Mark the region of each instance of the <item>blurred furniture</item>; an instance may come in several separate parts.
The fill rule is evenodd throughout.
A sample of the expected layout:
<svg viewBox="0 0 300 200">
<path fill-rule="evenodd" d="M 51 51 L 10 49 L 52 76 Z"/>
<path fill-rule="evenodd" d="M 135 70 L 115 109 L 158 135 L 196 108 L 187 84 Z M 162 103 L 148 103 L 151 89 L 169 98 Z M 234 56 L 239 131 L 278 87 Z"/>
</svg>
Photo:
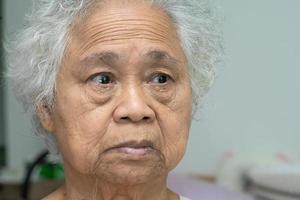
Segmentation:
<svg viewBox="0 0 300 200">
<path fill-rule="evenodd" d="M 2 147 L 0 143 L 0 170 L 3 165 L 4 167 L 5 161 L 5 148 L 3 145 Z M 0 128 L 0 133 L 1 131 L 1 126 Z"/>
<path fill-rule="evenodd" d="M 0 183 L 0 199 L 3 200 L 18 200 L 20 198 L 19 193 L 20 189 L 20 185 L 16 184 L 2 183 Z"/>
<path fill-rule="evenodd" d="M 25 176 L 21 175 L 16 172 L 8 170 L 2 174 L 0 181 L 0 200 L 39 200 L 41 199 L 58 188 L 63 184 L 64 180 L 44 180 L 36 177 L 37 173 L 37 167 L 39 167 L 43 164 L 47 163 L 46 159 L 49 152 L 45 150 L 38 155 L 26 168 Z M 7 176 L 3 175 L 6 173 Z"/>
<path fill-rule="evenodd" d="M 225 189 L 214 184 L 204 181 L 199 180 L 199 176 L 192 177 L 176 174 L 171 174 L 168 179 L 167 183 L 170 189 L 176 192 L 193 200 L 254 200 L 251 196 L 244 194 L 236 192 L 232 192 Z M 207 177 L 211 182 L 212 178 L 213 177 Z"/>
<path fill-rule="evenodd" d="M 261 167 L 257 167 L 248 172 L 248 176 L 249 180 L 248 191 L 255 196 L 257 200 L 300 200 L 300 164 L 296 165 L 286 164 L 287 165 L 267 166 Z"/>
<path fill-rule="evenodd" d="M 31 200 L 39 200 L 56 189 L 63 184 L 63 181 L 40 181 L 32 183 L 31 188 L 28 194 L 28 199 Z M 3 200 L 21 200 L 20 194 L 21 192 L 21 184 L 15 183 L 0 183 L 0 199 Z"/>
<path fill-rule="evenodd" d="M 20 195 L 22 200 L 28 200 L 29 198 L 29 194 L 31 187 L 30 189 L 31 183 L 31 177 L 35 168 L 41 164 L 45 162 L 46 158 L 49 153 L 46 149 L 45 151 L 41 152 L 33 161 L 34 162 L 30 163 L 26 171 L 25 177 L 22 183 L 21 187 L 21 191 Z"/>
</svg>

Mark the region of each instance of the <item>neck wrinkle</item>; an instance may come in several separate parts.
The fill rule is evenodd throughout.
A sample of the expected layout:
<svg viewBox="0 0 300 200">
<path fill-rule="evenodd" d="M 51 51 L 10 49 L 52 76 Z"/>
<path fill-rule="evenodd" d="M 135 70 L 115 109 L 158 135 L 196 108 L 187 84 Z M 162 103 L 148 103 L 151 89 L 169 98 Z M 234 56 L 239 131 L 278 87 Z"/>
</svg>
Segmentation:
<svg viewBox="0 0 300 200">
<path fill-rule="evenodd" d="M 167 175 L 163 175 L 157 178 L 145 183 L 131 186 L 119 184 L 110 183 L 102 179 L 96 178 L 76 176 L 68 176 L 68 173 L 66 173 L 66 182 L 64 188 L 64 200 L 151 200 L 155 199 L 160 200 L 175 200 L 179 199 L 178 196 L 167 188 L 166 183 Z"/>
</svg>

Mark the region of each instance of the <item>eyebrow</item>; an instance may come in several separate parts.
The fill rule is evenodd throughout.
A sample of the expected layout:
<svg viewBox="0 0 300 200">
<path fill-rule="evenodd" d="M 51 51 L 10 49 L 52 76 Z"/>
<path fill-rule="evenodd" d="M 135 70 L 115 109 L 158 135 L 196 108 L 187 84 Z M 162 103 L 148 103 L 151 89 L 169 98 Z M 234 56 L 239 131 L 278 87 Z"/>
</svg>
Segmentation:
<svg viewBox="0 0 300 200">
<path fill-rule="evenodd" d="M 92 54 L 89 56 L 80 61 L 80 63 L 84 66 L 96 66 L 102 64 L 104 64 L 108 66 L 116 66 L 118 62 L 120 59 L 120 55 L 114 52 L 110 51 L 105 51 L 101 52 Z M 171 56 L 171 55 L 164 51 L 160 50 L 151 50 L 144 54 L 143 57 L 147 63 L 161 63 L 168 66 L 178 66 L 181 62 L 177 59 Z"/>
<path fill-rule="evenodd" d="M 180 64 L 181 62 L 177 59 L 168 54 L 167 52 L 159 50 L 153 50 L 146 53 L 146 55 L 144 57 L 152 62 L 157 63 L 164 63 L 168 65 L 176 66 Z"/>
<path fill-rule="evenodd" d="M 85 58 L 81 61 L 79 62 L 81 63 L 85 66 L 94 66 L 100 64 L 98 63 L 103 63 L 109 66 L 115 65 L 119 59 L 119 55 L 113 52 L 109 51 L 102 51 L 104 52 L 95 53 Z"/>
</svg>

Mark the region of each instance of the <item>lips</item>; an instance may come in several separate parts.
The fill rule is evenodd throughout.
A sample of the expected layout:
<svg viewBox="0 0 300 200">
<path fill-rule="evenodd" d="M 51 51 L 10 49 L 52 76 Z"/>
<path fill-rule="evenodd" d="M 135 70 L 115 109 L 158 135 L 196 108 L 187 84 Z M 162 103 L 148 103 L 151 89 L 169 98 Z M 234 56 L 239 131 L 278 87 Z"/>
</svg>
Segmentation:
<svg viewBox="0 0 300 200">
<path fill-rule="evenodd" d="M 136 148 L 144 148 L 148 147 L 153 148 L 154 146 L 152 142 L 148 140 L 141 140 L 143 141 L 138 142 L 140 141 L 130 141 L 122 143 L 119 144 L 111 148 L 121 148 L 123 147 L 134 148 L 138 149 Z"/>
<path fill-rule="evenodd" d="M 106 152 L 110 151 L 113 152 L 122 153 L 130 155 L 134 155 L 139 156 L 147 154 L 154 150 L 154 146 L 153 142 L 147 140 L 143 140 L 141 141 L 129 141 L 122 143 L 116 145 L 106 150 Z"/>
</svg>

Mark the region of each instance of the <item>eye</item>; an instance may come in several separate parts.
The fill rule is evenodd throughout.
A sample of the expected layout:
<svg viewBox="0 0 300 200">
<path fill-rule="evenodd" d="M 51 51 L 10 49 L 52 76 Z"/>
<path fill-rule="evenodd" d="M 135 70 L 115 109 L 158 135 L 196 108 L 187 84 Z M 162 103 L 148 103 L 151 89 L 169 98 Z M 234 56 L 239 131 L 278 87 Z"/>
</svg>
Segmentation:
<svg viewBox="0 0 300 200">
<path fill-rule="evenodd" d="M 171 78 L 169 75 L 161 73 L 158 73 L 160 74 L 155 74 L 157 75 L 153 76 L 152 81 L 154 84 L 164 84 L 168 82 Z"/>
<path fill-rule="evenodd" d="M 112 75 L 106 73 L 102 73 L 100 74 L 99 74 L 93 77 L 92 80 L 93 81 L 97 83 L 97 84 L 101 84 L 106 85 L 114 82 L 113 81 Z"/>
</svg>

